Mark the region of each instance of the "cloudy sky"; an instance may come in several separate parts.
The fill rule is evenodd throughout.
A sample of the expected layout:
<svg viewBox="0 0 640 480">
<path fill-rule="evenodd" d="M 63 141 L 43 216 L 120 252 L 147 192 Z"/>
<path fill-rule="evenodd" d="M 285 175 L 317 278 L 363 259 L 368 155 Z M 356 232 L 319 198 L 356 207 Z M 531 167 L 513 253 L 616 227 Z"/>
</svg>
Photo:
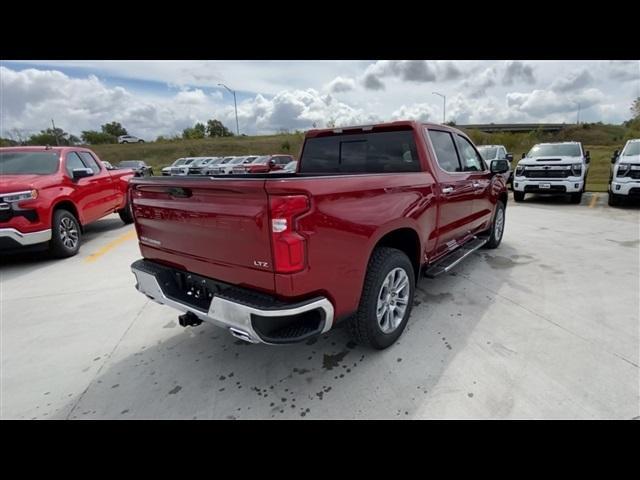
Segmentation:
<svg viewBox="0 0 640 480">
<path fill-rule="evenodd" d="M 446 120 L 458 123 L 551 122 L 575 123 L 580 104 L 580 121 L 618 123 L 630 118 L 630 104 L 640 93 L 640 61 L 380 61 L 0 61 L 0 136 L 5 137 L 16 130 L 28 135 L 50 126 L 52 117 L 58 127 L 79 136 L 82 130 L 97 129 L 104 123 L 118 120 L 132 134 L 151 140 L 160 135 L 172 135 L 197 122 L 216 117 L 233 130 L 235 126 L 233 96 L 217 84 L 222 83 L 237 91 L 240 133 L 259 134 L 324 126 L 331 120 L 338 126 L 402 119 L 442 122 L 442 98 L 432 92 L 447 95 Z"/>
</svg>

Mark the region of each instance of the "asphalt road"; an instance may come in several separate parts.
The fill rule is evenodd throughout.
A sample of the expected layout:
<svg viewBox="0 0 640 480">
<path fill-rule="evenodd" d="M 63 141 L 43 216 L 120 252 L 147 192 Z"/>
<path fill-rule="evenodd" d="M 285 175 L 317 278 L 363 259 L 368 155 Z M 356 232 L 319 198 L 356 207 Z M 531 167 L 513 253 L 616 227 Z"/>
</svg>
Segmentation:
<svg viewBox="0 0 640 480">
<path fill-rule="evenodd" d="M 51 260 L 44 256 L 23 255 L 3 257 L 0 269 L 1 303 L 1 354 L 0 417 L 4 419 L 423 419 L 438 418 L 628 419 L 639 418 L 640 208 L 608 208 L 605 195 L 585 195 L 582 205 L 569 205 L 562 199 L 533 199 L 508 205 L 506 231 L 500 249 L 478 251 L 442 278 L 421 280 L 411 321 L 397 345 L 378 353 L 351 343 L 344 329 L 335 329 L 312 343 L 281 347 L 245 344 L 218 327 L 207 325 L 186 329 L 179 327 L 175 310 L 152 303 L 136 291 L 129 265 L 140 256 L 133 229 L 113 215 L 89 227 L 80 255 L 66 260 Z"/>
</svg>

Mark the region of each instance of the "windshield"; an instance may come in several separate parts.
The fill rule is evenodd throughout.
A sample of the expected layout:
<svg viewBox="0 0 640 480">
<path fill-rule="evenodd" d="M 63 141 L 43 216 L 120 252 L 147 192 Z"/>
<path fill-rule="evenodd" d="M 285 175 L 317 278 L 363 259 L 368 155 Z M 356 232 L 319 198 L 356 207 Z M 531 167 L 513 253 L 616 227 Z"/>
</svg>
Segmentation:
<svg viewBox="0 0 640 480">
<path fill-rule="evenodd" d="M 186 159 L 178 159 L 171 165 L 174 166 L 178 166 L 183 165 L 186 161 Z"/>
<path fill-rule="evenodd" d="M 118 165 L 125 167 L 141 167 L 143 162 L 139 161 L 123 161 Z"/>
<path fill-rule="evenodd" d="M 235 157 L 226 157 L 219 163 L 222 164 L 227 164 L 231 162 Z"/>
<path fill-rule="evenodd" d="M 492 160 L 497 158 L 497 153 L 498 149 L 494 147 L 487 147 L 479 146 L 478 150 L 485 160 Z"/>
<path fill-rule="evenodd" d="M 32 174 L 41 175 L 53 174 L 58 170 L 59 162 L 59 154 L 54 152 L 0 152 L 0 175 L 28 175 Z"/>
<path fill-rule="evenodd" d="M 581 152 L 579 144 L 540 144 L 534 146 L 527 155 L 527 157 L 556 156 L 581 157 Z"/>
<path fill-rule="evenodd" d="M 190 165 L 194 160 L 195 159 L 186 159 L 183 165 Z"/>
<path fill-rule="evenodd" d="M 232 159 L 227 163 L 231 164 L 238 164 L 243 162 L 246 158 L 247 157 L 237 157 Z"/>
<path fill-rule="evenodd" d="M 629 156 L 640 155 L 640 141 L 636 142 L 630 142 L 626 147 L 622 155 L 625 156 Z"/>
</svg>

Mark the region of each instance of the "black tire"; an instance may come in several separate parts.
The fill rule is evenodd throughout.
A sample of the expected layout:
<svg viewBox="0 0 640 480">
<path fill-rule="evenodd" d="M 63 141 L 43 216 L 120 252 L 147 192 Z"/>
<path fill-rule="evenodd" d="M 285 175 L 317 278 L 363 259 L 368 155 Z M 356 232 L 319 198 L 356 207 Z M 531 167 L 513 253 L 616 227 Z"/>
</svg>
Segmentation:
<svg viewBox="0 0 640 480">
<path fill-rule="evenodd" d="M 515 191 L 515 189 L 513 193 L 514 197 L 514 201 L 516 202 L 520 202 L 524 201 L 525 196 L 525 192 Z"/>
<path fill-rule="evenodd" d="M 615 194 L 609 191 L 608 196 L 608 205 L 616 207 L 621 205 L 623 200 L 621 195 Z"/>
<path fill-rule="evenodd" d="M 59 209 L 54 211 L 52 222 L 52 238 L 50 244 L 50 251 L 51 255 L 57 258 L 65 258 L 73 256 L 77 254 L 80 248 L 81 242 L 81 230 L 80 225 L 76 217 L 70 211 L 63 209 Z"/>
<path fill-rule="evenodd" d="M 415 276 L 413 266 L 405 253 L 393 248 L 381 247 L 374 251 L 369 261 L 358 311 L 350 321 L 349 328 L 351 335 L 356 342 L 362 345 L 381 350 L 391 346 L 400 336 L 405 328 L 411 313 L 415 288 Z M 378 303 L 378 296 L 382 291 L 383 283 L 390 272 L 397 268 L 403 269 L 408 278 L 408 285 L 409 291 L 406 309 L 403 317 L 397 327 L 389 333 L 385 333 L 379 324 L 376 312 Z"/>
<path fill-rule="evenodd" d="M 581 192 L 571 193 L 570 196 L 570 203 L 573 204 L 580 204 L 582 200 L 582 190 Z"/>
<path fill-rule="evenodd" d="M 139 140 L 138 143 L 144 143 L 144 140 Z"/>
<path fill-rule="evenodd" d="M 491 249 L 495 249 L 500 245 L 503 235 L 504 231 L 506 214 L 506 210 L 504 205 L 501 201 L 497 201 L 496 210 L 492 221 L 490 230 L 488 231 L 489 235 L 489 239 L 483 248 Z M 502 225 L 499 230 L 495 227 L 500 217 L 500 214 L 502 217 Z"/>
<path fill-rule="evenodd" d="M 132 208 L 129 200 L 127 203 L 124 208 L 123 208 L 117 211 L 120 217 L 124 224 L 130 224 L 134 222 Z"/>
</svg>

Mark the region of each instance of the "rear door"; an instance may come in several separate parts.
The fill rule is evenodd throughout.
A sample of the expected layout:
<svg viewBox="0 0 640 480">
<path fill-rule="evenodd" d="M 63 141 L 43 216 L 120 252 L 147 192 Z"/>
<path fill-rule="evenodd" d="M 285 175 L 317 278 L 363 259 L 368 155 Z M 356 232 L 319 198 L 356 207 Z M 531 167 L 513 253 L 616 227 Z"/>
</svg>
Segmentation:
<svg viewBox="0 0 640 480">
<path fill-rule="evenodd" d="M 201 275 L 239 285 L 271 291 L 274 285 L 271 255 L 271 242 L 269 230 L 268 201 L 263 179 L 236 179 L 191 177 L 169 177 L 150 180 L 135 179 L 131 181 L 133 208 L 140 245 L 144 257 L 161 261 Z"/>
<path fill-rule="evenodd" d="M 436 257 L 449 251 L 454 249 L 470 235 L 473 203 L 475 191 L 470 174 L 463 169 L 460 158 L 456 141 L 452 132 L 433 128 L 427 128 L 427 135 L 432 147 L 437 164 L 434 173 L 439 183 L 439 191 L 440 201 L 438 223 L 438 241 L 436 245 Z"/>
</svg>

